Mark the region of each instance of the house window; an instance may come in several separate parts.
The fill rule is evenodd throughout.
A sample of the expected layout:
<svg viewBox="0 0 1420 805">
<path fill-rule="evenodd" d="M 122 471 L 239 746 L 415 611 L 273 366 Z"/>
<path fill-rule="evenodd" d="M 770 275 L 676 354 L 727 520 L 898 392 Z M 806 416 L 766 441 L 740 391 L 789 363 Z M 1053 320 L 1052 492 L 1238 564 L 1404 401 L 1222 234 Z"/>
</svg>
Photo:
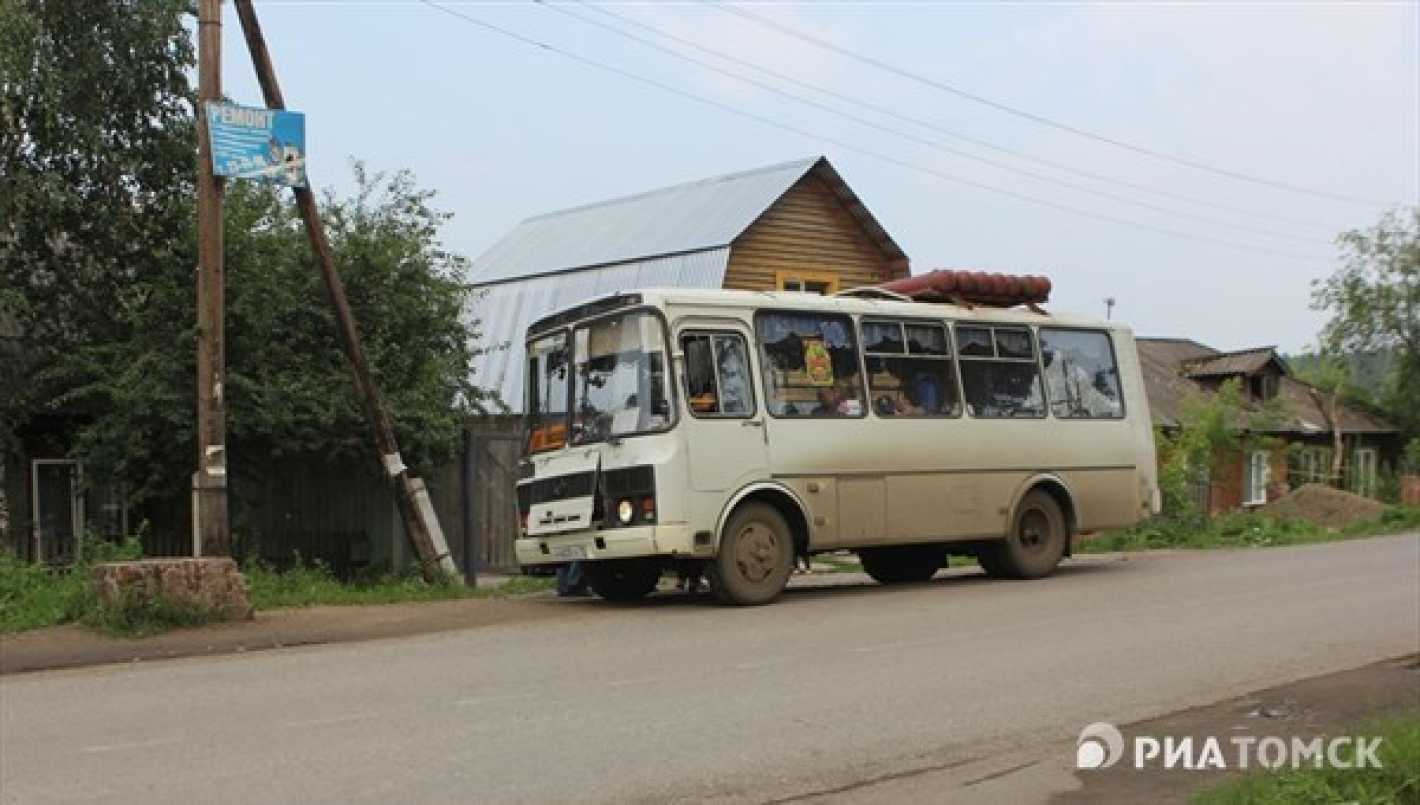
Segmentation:
<svg viewBox="0 0 1420 805">
<path fill-rule="evenodd" d="M 1268 452 L 1259 450 L 1248 453 L 1244 469 L 1243 488 L 1243 505 L 1258 505 L 1267 503 L 1267 489 L 1270 473 L 1269 456 Z"/>
<path fill-rule="evenodd" d="M 1306 483 L 1329 483 L 1330 476 L 1331 452 L 1329 448 L 1313 447 L 1305 447 L 1298 453 L 1292 481 L 1294 486 Z"/>
<path fill-rule="evenodd" d="M 829 295 L 835 293 L 839 290 L 839 283 L 838 276 L 831 272 L 823 272 L 788 270 L 776 271 L 776 286 L 778 290 L 812 293 L 823 295 Z"/>
<path fill-rule="evenodd" d="M 1373 448 L 1357 448 L 1354 453 L 1352 475 L 1352 490 L 1357 494 L 1369 497 L 1375 497 L 1376 490 L 1377 451 Z"/>
<path fill-rule="evenodd" d="M 1252 398 L 1259 401 L 1267 401 L 1276 397 L 1279 389 L 1279 376 L 1270 372 L 1253 375 L 1249 378 L 1249 393 Z"/>
</svg>

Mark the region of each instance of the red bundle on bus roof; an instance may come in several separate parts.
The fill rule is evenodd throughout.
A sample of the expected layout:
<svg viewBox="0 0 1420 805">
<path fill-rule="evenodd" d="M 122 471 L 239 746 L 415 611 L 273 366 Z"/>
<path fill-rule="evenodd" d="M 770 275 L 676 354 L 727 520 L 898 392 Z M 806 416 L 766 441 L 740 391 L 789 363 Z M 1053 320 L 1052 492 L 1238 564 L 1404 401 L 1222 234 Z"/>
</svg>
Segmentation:
<svg viewBox="0 0 1420 805">
<path fill-rule="evenodd" d="M 1047 277 L 1032 275 L 1009 275 L 976 271 L 940 269 L 919 275 L 883 283 L 876 287 L 903 295 L 917 301 L 956 302 L 1003 307 L 1047 302 L 1052 288 L 1051 282 Z"/>
</svg>

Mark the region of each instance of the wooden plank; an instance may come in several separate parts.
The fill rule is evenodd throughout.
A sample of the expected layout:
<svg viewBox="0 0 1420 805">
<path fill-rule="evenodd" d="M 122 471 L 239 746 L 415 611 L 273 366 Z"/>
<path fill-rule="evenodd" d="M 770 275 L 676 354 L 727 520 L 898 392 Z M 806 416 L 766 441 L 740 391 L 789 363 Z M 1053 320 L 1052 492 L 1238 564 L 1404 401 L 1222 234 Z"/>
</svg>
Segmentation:
<svg viewBox="0 0 1420 805">
<path fill-rule="evenodd" d="M 837 274 L 841 289 L 880 282 L 885 271 L 894 277 L 907 275 L 906 266 L 894 267 L 891 259 L 872 241 L 830 188 L 818 176 L 806 176 L 768 210 L 733 244 L 724 282 L 726 288 L 754 290 L 774 290 L 776 271 L 789 270 L 825 271 Z"/>
</svg>

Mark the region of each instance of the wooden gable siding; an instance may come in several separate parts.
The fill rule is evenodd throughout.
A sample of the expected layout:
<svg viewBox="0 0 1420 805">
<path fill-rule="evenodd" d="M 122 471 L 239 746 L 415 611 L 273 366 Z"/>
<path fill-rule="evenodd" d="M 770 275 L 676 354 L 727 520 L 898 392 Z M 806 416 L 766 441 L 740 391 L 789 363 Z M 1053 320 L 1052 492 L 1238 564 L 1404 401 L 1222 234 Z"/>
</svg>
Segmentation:
<svg viewBox="0 0 1420 805">
<path fill-rule="evenodd" d="M 908 276 L 906 260 L 895 262 L 883 253 L 822 179 L 811 174 L 799 181 L 732 244 L 724 284 L 726 289 L 775 290 L 777 271 L 829 272 L 838 276 L 840 289 L 879 283 L 885 279 Z"/>
</svg>

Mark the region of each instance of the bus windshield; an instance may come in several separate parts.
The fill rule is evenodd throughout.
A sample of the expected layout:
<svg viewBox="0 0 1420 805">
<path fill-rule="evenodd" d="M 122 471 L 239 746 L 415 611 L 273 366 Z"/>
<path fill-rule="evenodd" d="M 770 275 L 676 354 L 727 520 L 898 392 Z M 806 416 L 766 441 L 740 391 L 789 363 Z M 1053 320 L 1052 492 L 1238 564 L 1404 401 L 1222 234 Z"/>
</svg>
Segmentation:
<svg viewBox="0 0 1420 805">
<path fill-rule="evenodd" d="M 575 445 L 604 441 L 619 436 L 663 430 L 669 427 L 672 418 L 666 383 L 667 352 L 663 327 L 657 316 L 648 312 L 630 312 L 604 318 L 574 328 L 574 403 L 570 442 Z"/>
</svg>

